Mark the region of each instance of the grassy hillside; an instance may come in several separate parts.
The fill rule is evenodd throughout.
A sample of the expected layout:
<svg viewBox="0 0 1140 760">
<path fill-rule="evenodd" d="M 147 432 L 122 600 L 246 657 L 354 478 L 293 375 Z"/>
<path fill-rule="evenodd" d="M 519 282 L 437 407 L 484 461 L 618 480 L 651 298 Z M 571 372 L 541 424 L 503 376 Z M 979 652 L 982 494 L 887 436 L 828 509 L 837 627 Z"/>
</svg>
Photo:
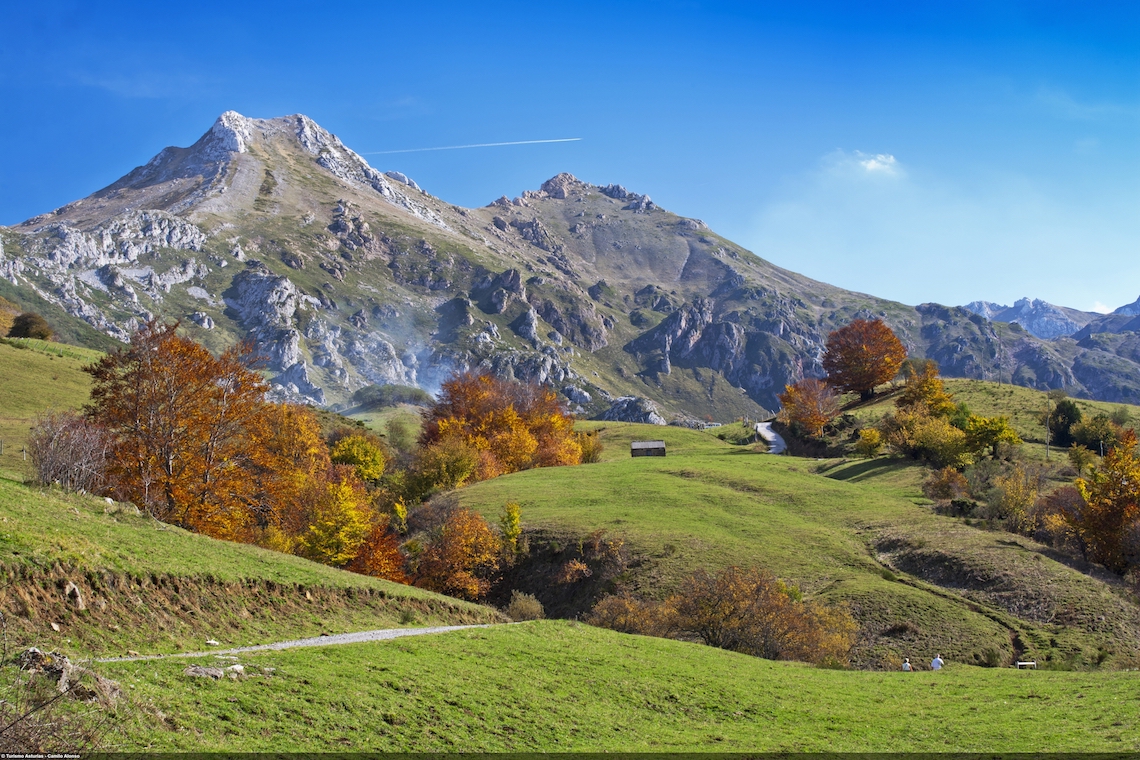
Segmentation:
<svg viewBox="0 0 1140 760">
<path fill-rule="evenodd" d="M 1022 387 L 988 381 L 953 378 L 944 378 L 944 386 L 957 402 L 965 402 L 972 413 L 987 416 L 1007 415 L 1020 437 L 1027 442 L 1044 444 L 1045 430 L 1039 419 L 1045 412 L 1048 400 L 1045 392 Z M 1081 399 L 1073 399 L 1085 417 L 1111 413 L 1122 408 L 1126 409 L 1134 422 L 1140 423 L 1140 406 Z M 898 392 L 884 394 L 869 403 L 859 405 L 850 411 L 861 419 L 869 421 L 878 419 L 894 410 Z"/>
<path fill-rule="evenodd" d="M 214 681 L 184 676 L 185 660 L 107 664 L 100 669 L 120 682 L 140 709 L 119 739 L 121 750 L 329 752 L 333 751 L 695 751 L 1120 751 L 1140 748 L 1136 707 L 1140 686 L 1135 673 L 1061 673 L 981 669 L 952 663 L 941 672 L 883 673 L 823 670 L 797 664 L 767 661 L 692 644 L 618 634 L 567 621 L 550 621 L 378 643 L 244 655 L 245 679 Z"/>
<path fill-rule="evenodd" d="M 542 544 L 551 536 L 562 545 L 600 529 L 624 540 L 636 556 L 618 586 L 646 596 L 661 597 L 697 567 L 717 568 L 732 564 L 761 566 L 797 583 L 809 594 L 850 605 L 863 630 L 856 659 L 860 664 L 890 663 L 903 656 L 927 658 L 939 650 L 960 662 L 1005 664 L 1017 657 L 1035 658 L 1056 667 L 1088 666 L 1100 662 L 1132 663 L 1140 647 L 1140 610 L 1111 579 L 1088 576 L 1058 561 L 1052 550 L 1021 537 L 973 528 L 962 521 L 933 514 L 920 494 L 921 468 L 886 460 L 840 464 L 766 455 L 724 443 L 709 434 L 675 428 L 609 424 L 604 426 L 605 462 L 577 467 L 532 470 L 465 487 L 455 496 L 492 518 L 509 499 L 521 502 L 524 522 L 535 534 L 532 551 L 557 558 L 559 548 Z M 629 458 L 628 443 L 633 438 L 665 438 L 667 458 Z"/>
<path fill-rule="evenodd" d="M 80 370 L 101 356 L 96 351 L 58 343 L 27 339 L 5 339 L 0 342 L 0 411 L 0 440 L 4 440 L 4 450 L 0 460 L 0 477 L 22 477 L 27 469 L 21 452 L 30 424 L 36 415 L 46 410 L 76 409 L 86 403 L 90 389 L 90 378 Z"/>
<path fill-rule="evenodd" d="M 129 649 L 156 653 L 199 649 L 208 637 L 233 645 L 268 642 L 287 638 L 413 624 L 498 621 L 495 611 L 413 588 L 337 570 L 292 556 L 210 538 L 165 525 L 122 505 L 108 505 L 104 500 L 37 489 L 0 479 L 0 607 L 6 619 L 10 645 L 52 646 L 72 654 L 122 654 Z M 74 584 L 84 604 L 68 594 L 68 583 Z"/>
</svg>

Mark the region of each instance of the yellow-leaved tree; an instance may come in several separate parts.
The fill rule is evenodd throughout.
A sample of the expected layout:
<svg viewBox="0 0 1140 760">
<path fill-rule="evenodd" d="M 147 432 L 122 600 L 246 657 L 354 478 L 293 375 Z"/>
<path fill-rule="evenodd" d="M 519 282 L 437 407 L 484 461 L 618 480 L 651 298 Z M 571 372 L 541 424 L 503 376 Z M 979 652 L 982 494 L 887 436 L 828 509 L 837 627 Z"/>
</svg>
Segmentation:
<svg viewBox="0 0 1140 760">
<path fill-rule="evenodd" d="M 1078 479 L 1076 485 L 1085 503 L 1080 509 L 1067 513 L 1066 518 L 1077 531 L 1087 547 L 1090 558 L 1119 573 L 1124 573 L 1130 565 L 1140 560 L 1129 548 L 1128 535 L 1140 532 L 1140 460 L 1136 456 L 1137 437 L 1134 431 L 1126 428 L 1117 442 L 1087 477 Z"/>
<path fill-rule="evenodd" d="M 327 478 L 314 480 L 305 495 L 308 526 L 298 539 L 297 553 L 320 563 L 337 567 L 344 566 L 355 557 L 373 528 L 373 514 L 370 507 L 368 494 L 350 466 L 340 465 L 332 468 Z"/>
</svg>

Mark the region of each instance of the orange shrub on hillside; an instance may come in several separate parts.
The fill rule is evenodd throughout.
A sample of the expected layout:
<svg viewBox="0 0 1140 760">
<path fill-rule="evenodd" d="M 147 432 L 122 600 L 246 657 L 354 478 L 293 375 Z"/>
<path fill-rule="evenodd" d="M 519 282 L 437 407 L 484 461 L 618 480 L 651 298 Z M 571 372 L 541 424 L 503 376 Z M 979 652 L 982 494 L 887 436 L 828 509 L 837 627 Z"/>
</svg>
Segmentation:
<svg viewBox="0 0 1140 760">
<path fill-rule="evenodd" d="M 451 512 L 420 557 L 414 584 L 441 593 L 474 601 L 480 599 L 490 590 L 491 578 L 498 568 L 501 554 L 500 540 L 487 523 L 478 513 L 466 508 L 458 508 Z"/>
<path fill-rule="evenodd" d="M 824 426 L 838 414 L 839 408 L 838 396 L 833 388 L 823 381 L 813 378 L 806 378 L 792 385 L 786 385 L 784 393 L 778 395 L 782 407 L 779 416 L 780 421 L 786 424 L 799 423 L 813 436 L 818 437 L 822 435 Z"/>
</svg>

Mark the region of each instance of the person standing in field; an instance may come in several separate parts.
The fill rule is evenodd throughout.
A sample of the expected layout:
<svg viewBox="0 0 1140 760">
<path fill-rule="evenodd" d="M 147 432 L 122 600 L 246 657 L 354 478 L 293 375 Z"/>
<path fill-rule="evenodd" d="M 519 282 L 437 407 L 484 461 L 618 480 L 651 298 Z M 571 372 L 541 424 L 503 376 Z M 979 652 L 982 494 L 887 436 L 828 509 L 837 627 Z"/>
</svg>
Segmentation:
<svg viewBox="0 0 1140 760">
<path fill-rule="evenodd" d="M 904 658 L 904 662 L 902 666 L 902 670 L 908 672 L 912 671 L 912 667 L 909 661 L 909 658 Z"/>
<path fill-rule="evenodd" d="M 941 658 L 940 654 L 936 654 L 936 657 L 932 660 L 931 665 L 931 670 L 939 670 L 943 667 L 944 663 L 943 659 Z"/>
</svg>

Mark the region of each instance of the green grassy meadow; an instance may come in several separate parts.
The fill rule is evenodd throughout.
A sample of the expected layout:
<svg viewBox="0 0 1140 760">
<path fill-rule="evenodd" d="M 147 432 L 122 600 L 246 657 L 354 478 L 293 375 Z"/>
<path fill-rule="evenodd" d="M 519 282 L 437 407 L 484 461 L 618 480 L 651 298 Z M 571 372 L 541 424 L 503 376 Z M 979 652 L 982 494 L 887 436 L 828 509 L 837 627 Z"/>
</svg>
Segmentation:
<svg viewBox="0 0 1140 760">
<path fill-rule="evenodd" d="M 698 566 L 759 565 L 798 585 L 811 597 L 848 605 L 862 627 L 853 663 L 867 669 L 839 671 L 762 660 L 690 643 L 625 635 L 566 620 L 537 622 L 374 643 L 240 655 L 246 675 L 217 682 L 184 675 L 187 664 L 230 664 L 212 657 L 96 664 L 96 669 L 124 687 L 110 748 L 128 751 L 1038 751 L 1135 751 L 1140 683 L 1134 670 L 1140 662 L 1140 611 L 1119 583 L 1093 569 L 1084 573 L 1029 539 L 934 514 L 921 494 L 922 466 L 896 460 L 818 460 L 762 455 L 763 446 L 730 444 L 709 431 L 585 421 L 580 428 L 600 430 L 606 448 L 598 464 L 526 471 L 465 487 L 450 496 L 495 520 L 506 500 L 520 501 L 528 533 L 571 541 L 599 530 L 626 543 L 634 560 L 617 582 L 630 592 L 661 599 Z M 18 450 L 31 419 L 45 408 L 78 408 L 90 387 L 81 370 L 97 353 L 32 341 L 24 349 L 0 341 L 0 435 L 7 441 L 0 465 L 0 599 L 10 648 L 33 645 L 79 657 L 200 651 L 209 637 L 229 647 L 373 628 L 501 621 L 494 610 L 251 547 L 191 534 L 104 500 L 25 485 Z M 1012 413 L 1017 427 L 1032 425 L 1040 393 L 951 379 L 947 387 L 979 414 Z M 628 443 L 646 438 L 666 440 L 668 457 L 632 459 Z M 974 665 L 1009 665 L 1016 659 L 1037 659 L 1037 672 Z M 924 670 L 935 652 L 950 663 L 940 674 Z M 908 675 L 894 669 L 904 655 L 921 667 Z M 389 409 L 363 421 L 382 430 Z M 67 594 L 73 583 L 85 605 Z"/>
<path fill-rule="evenodd" d="M 1059 562 L 1051 550 L 1028 539 L 1003 532 L 985 530 L 931 512 L 918 487 L 926 472 L 918 465 L 890 460 L 820 461 L 757 454 L 755 447 L 735 447 L 705 433 L 683 429 L 606 423 L 602 434 L 607 448 L 598 464 L 526 471 L 469 486 L 455 493 L 460 501 L 494 520 L 505 501 L 521 503 L 524 526 L 541 532 L 583 537 L 599 529 L 625 541 L 637 558 L 624 581 L 624 589 L 648 597 L 663 597 L 696 568 L 716 569 L 729 565 L 759 565 L 800 586 L 808 595 L 848 604 L 863 627 L 856 662 L 864 666 L 888 666 L 904 656 L 928 658 L 938 650 L 959 662 L 1009 664 L 1016 658 L 1037 659 L 1053 667 L 1083 667 L 1114 660 L 1122 667 L 1133 662 L 1140 647 L 1140 612 L 1119 584 L 1092 577 Z M 630 458 L 628 442 L 640 438 L 665 438 L 668 451 L 666 458 Z"/>
<path fill-rule="evenodd" d="M 86 403 L 90 389 L 90 377 L 81 371 L 82 367 L 92 363 L 101 356 L 99 352 L 74 346 L 31 339 L 5 339 L 0 342 L 0 420 L 0 438 L 4 443 L 3 453 L 0 457 L 0 477 L 21 478 L 28 472 L 22 452 L 29 428 L 36 415 L 45 411 L 76 409 Z"/>
<path fill-rule="evenodd" d="M 772 662 L 693 644 L 619 634 L 568 621 L 546 621 L 373 643 L 242 655 L 245 678 L 216 681 L 183 675 L 188 662 L 211 665 L 210 659 L 107 663 L 100 670 L 121 683 L 136 707 L 115 739 L 124 751 L 415 751 L 419 752 L 508 751 L 846 751 L 980 751 L 997 752 L 1128 751 L 1140 748 L 1137 712 L 1140 684 L 1134 672 L 1065 673 L 969 667 L 953 663 L 940 672 L 879 672 L 826 670 L 795 663 Z"/>
</svg>

